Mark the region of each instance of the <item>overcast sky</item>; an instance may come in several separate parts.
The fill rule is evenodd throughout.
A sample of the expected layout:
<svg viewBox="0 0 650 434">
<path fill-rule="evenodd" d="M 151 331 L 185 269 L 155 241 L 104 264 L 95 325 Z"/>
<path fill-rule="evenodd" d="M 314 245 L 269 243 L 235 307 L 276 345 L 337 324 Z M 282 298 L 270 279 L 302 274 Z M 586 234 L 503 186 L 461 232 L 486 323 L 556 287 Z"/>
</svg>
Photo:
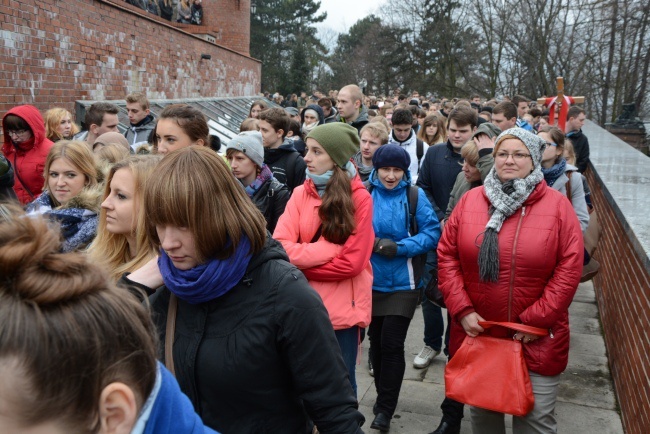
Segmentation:
<svg viewBox="0 0 650 434">
<path fill-rule="evenodd" d="M 385 0 L 321 0 L 320 12 L 327 12 L 327 18 L 324 22 L 317 25 L 318 29 L 327 27 L 339 33 L 343 33 L 348 31 L 350 27 L 360 19 L 376 11 L 379 6 L 385 2 Z"/>
</svg>

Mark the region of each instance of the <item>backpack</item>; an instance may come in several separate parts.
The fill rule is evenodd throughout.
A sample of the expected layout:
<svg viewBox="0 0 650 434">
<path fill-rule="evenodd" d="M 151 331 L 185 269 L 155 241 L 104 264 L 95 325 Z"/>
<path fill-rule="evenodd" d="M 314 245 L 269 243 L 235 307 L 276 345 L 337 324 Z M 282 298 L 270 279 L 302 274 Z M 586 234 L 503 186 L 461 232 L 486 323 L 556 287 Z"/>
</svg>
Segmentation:
<svg viewBox="0 0 650 434">
<path fill-rule="evenodd" d="M 424 143 L 421 139 L 416 139 L 416 153 L 418 164 L 418 173 L 419 175 L 421 159 L 423 158 L 424 154 Z"/>
<path fill-rule="evenodd" d="M 416 215 L 419 193 L 419 187 L 411 185 L 408 185 L 407 200 L 409 212 L 409 232 L 411 237 L 420 232 L 417 224 Z M 422 281 L 422 276 L 426 263 L 427 253 L 419 255 L 412 258 L 412 263 L 414 276 L 414 280 L 418 289 Z M 369 181 L 365 181 L 363 184 L 371 195 L 375 187 Z"/>
</svg>

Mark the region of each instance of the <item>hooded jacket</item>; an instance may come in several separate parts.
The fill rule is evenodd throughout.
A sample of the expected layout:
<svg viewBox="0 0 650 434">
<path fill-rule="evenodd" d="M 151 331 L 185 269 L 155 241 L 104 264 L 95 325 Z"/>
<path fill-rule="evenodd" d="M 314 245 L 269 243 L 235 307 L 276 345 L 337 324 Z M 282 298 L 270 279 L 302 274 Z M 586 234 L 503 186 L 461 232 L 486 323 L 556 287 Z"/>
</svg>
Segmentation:
<svg viewBox="0 0 650 434">
<path fill-rule="evenodd" d="M 132 123 L 125 133 L 125 137 L 131 147 L 132 151 L 135 151 L 139 146 L 148 142 L 149 136 L 154 129 L 156 125 L 153 115 L 149 114 L 142 121 L 134 125 Z"/>
<path fill-rule="evenodd" d="M 316 111 L 318 115 L 318 125 L 321 125 L 325 123 L 325 121 L 324 114 L 322 109 L 319 105 L 315 104 L 310 104 L 302 111 L 300 115 L 301 119 L 301 125 L 305 123 L 305 111 L 309 109 Z"/>
<path fill-rule="evenodd" d="M 28 203 L 40 195 L 43 189 L 44 183 L 43 173 L 46 159 L 53 142 L 46 138 L 44 120 L 36 107 L 29 105 L 23 105 L 12 108 L 4 117 L 3 122 L 4 141 L 2 152 L 13 167 L 15 177 L 13 187 L 18 199 L 23 205 Z M 21 118 L 29 125 L 33 135 L 33 140 L 17 145 L 13 143 L 6 129 L 5 122 L 7 115 L 15 115 Z"/>
<path fill-rule="evenodd" d="M 280 147 L 274 149 L 268 148 L 264 148 L 264 163 L 268 165 L 274 176 L 279 182 L 286 185 L 291 193 L 297 186 L 304 184 L 306 173 L 306 164 L 300 154 L 295 148 L 291 139 L 286 138 Z"/>
<path fill-rule="evenodd" d="M 373 170 L 373 166 L 365 166 L 363 163 L 362 154 L 361 150 L 353 156 L 353 160 L 356 166 L 357 172 L 359 175 L 362 182 L 366 182 L 370 175 Z"/>
<path fill-rule="evenodd" d="M 209 302 L 192 304 L 179 299 L 173 350 L 176 376 L 181 389 L 189 398 L 206 425 L 223 433 L 252 434 L 262 433 L 303 434 L 311 432 L 312 420 L 321 433 L 359 434 L 365 417 L 357 410 L 357 404 L 337 342 L 321 300 L 302 274 L 288 262 L 288 257 L 278 242 L 268 237 L 263 250 L 250 259 L 245 275 L 237 285 L 225 294 Z M 170 292 L 164 285 L 149 298 L 164 352 L 167 313 L 169 305 Z"/>
<path fill-rule="evenodd" d="M 440 289 L 451 317 L 450 356 L 456 353 L 466 335 L 459 320 L 474 311 L 486 320 L 517 322 L 549 330 L 553 334 L 522 346 L 528 369 L 541 375 L 552 376 L 561 373 L 567 367 L 569 347 L 569 322 L 568 310 L 580 280 L 584 255 L 583 238 L 575 212 L 565 196 L 550 188 L 543 181 L 538 184 L 520 209 L 506 219 L 498 235 L 500 265 L 498 282 L 482 282 L 479 277 L 478 254 L 483 232 L 490 217 L 489 210 L 490 204 L 483 187 L 472 189 L 462 197 L 445 226 L 444 232 L 438 247 L 438 274 Z M 495 326 L 483 333 L 497 337 L 512 338 L 514 331 Z"/>
<path fill-rule="evenodd" d="M 339 114 L 337 109 L 334 106 L 333 108 L 332 106 L 330 115 L 324 118 L 324 123 L 326 123 L 337 122 L 338 114 Z"/>
<path fill-rule="evenodd" d="M 587 206 L 583 184 L 582 175 L 577 171 L 577 167 L 571 165 L 567 163 L 565 173 L 559 176 L 558 178 L 551 187 L 566 196 L 570 200 L 580 223 L 581 228 L 583 232 L 586 230 L 589 223 L 589 212 Z M 567 193 L 567 187 L 570 175 L 571 179 L 571 192 Z"/>
<path fill-rule="evenodd" d="M 409 171 L 405 172 L 404 179 L 393 189 L 386 189 L 377 176 L 377 172 L 374 169 L 368 180 L 373 187 L 371 194 L 373 201 L 373 229 L 377 238 L 387 238 L 397 242 L 397 254 L 393 259 L 373 252 L 371 258 L 374 276 L 373 285 L 373 290 L 383 292 L 392 292 L 410 290 L 419 288 L 422 270 L 414 270 L 412 258 L 435 249 L 440 237 L 440 227 L 436 216 L 424 192 L 418 188 L 418 199 L 415 217 L 418 229 L 418 233 L 414 235 L 410 233 L 411 229 L 408 198 L 408 188 L 411 184 Z"/>
<path fill-rule="evenodd" d="M 416 130 L 411 129 L 409 137 L 405 140 L 400 142 L 395 136 L 393 131 L 390 132 L 388 144 L 395 144 L 405 149 L 409 154 L 411 160 L 411 164 L 408 170 L 411 172 L 413 186 L 415 185 L 419 176 L 420 168 L 429 147 L 426 143 L 423 142 L 423 153 L 420 161 L 418 160 L 417 151 L 417 142 L 418 140 Z"/>
<path fill-rule="evenodd" d="M 267 223 L 267 228 L 272 234 L 280 217 L 283 213 L 290 196 L 287 186 L 281 183 L 274 177 L 262 185 L 251 198 L 253 202 L 264 216 Z"/>
<path fill-rule="evenodd" d="M 311 242 L 321 225 L 318 211 L 322 201 L 312 180 L 308 178 L 303 185 L 295 189 L 279 221 L 273 236 L 281 242 L 292 263 L 302 270 L 312 287 L 319 293 L 328 312 L 334 329 L 339 330 L 355 326 L 366 327 L 371 321 L 371 292 L 373 277 L 370 259 L 374 241 L 374 233 L 372 227 L 372 198 L 357 175 L 351 181 L 353 204 L 354 202 L 356 228 L 343 245 L 331 243 L 321 236 L 316 242 Z"/>
</svg>

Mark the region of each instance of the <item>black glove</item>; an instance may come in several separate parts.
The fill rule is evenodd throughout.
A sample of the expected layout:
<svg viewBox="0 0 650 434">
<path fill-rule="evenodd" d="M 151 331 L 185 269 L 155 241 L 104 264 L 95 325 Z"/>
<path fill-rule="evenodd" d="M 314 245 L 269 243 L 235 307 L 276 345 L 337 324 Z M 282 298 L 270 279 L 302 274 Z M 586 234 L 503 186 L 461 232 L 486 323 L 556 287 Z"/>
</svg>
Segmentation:
<svg viewBox="0 0 650 434">
<path fill-rule="evenodd" d="M 375 241 L 373 251 L 374 252 L 390 258 L 395 257 L 397 253 L 397 244 L 393 240 L 387 239 L 377 239 L 376 237 Z"/>
</svg>

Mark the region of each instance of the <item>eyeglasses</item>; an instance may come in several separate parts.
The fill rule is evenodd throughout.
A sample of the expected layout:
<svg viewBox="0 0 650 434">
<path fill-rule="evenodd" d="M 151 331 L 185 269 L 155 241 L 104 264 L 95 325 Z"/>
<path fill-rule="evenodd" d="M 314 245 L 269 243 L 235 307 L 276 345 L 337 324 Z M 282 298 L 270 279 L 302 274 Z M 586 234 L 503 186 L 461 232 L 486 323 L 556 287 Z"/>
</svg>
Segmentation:
<svg viewBox="0 0 650 434">
<path fill-rule="evenodd" d="M 509 158 L 507 157 L 512 157 L 514 161 L 518 161 L 519 162 L 531 157 L 531 155 L 530 154 L 522 153 L 515 153 L 511 154 L 506 152 L 498 152 L 495 157 L 500 160 L 505 161 Z"/>
<path fill-rule="evenodd" d="M 9 135 L 20 136 L 29 131 L 24 129 L 22 130 L 7 130 L 7 134 Z"/>
<path fill-rule="evenodd" d="M 550 142 L 545 142 L 547 146 L 552 146 L 557 147 L 558 145 L 556 143 Z"/>
</svg>

